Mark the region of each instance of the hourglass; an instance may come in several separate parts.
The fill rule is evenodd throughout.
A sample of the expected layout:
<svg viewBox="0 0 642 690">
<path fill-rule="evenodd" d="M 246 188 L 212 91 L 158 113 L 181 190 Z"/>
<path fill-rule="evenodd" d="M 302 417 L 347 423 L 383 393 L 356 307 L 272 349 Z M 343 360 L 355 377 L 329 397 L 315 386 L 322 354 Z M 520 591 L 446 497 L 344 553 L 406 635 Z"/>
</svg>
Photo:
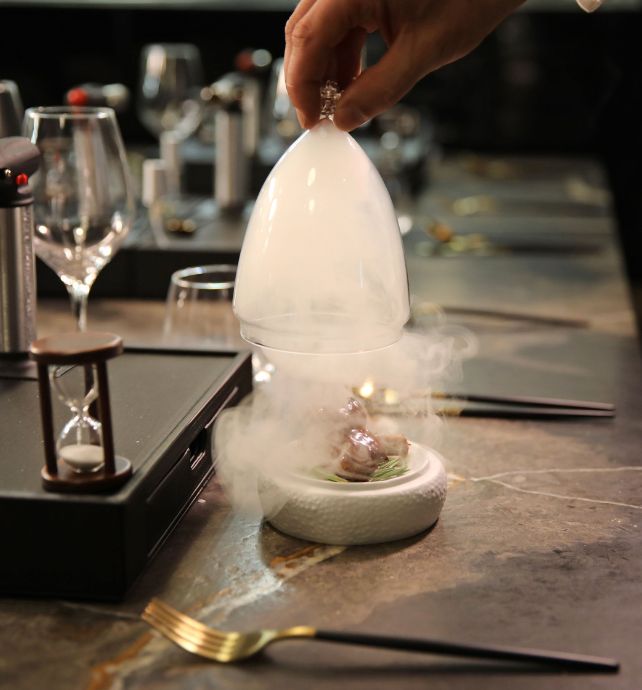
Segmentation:
<svg viewBox="0 0 642 690">
<path fill-rule="evenodd" d="M 30 354 L 37 364 L 46 465 L 41 472 L 45 489 L 72 492 L 88 492 L 109 490 L 117 487 L 131 476 L 132 468 L 128 460 L 114 454 L 113 438 L 106 366 L 105 361 L 122 353 L 123 345 L 120 337 L 109 333 L 78 332 L 70 334 L 61 334 L 34 341 L 31 345 Z M 51 385 L 59 399 L 68 410 L 69 418 L 55 441 L 51 397 Z"/>
</svg>

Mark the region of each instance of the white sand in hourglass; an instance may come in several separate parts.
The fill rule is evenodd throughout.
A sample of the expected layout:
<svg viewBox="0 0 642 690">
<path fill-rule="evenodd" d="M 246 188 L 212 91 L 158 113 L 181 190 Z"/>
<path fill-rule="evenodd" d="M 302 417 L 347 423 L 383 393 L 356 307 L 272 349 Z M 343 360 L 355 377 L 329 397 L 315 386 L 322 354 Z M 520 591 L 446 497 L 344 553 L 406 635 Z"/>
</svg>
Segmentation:
<svg viewBox="0 0 642 690">
<path fill-rule="evenodd" d="M 73 469 L 78 472 L 92 472 L 98 470 L 104 463 L 104 451 L 102 447 L 96 445 L 79 443 L 81 444 L 73 444 L 61 447 L 58 451 L 58 455 Z"/>
</svg>

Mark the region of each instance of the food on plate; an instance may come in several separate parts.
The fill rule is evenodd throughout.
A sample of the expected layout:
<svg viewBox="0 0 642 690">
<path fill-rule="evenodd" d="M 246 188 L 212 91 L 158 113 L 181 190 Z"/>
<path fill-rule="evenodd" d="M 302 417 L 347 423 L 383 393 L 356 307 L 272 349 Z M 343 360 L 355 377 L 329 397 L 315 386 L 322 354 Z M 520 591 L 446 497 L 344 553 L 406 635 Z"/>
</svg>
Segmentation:
<svg viewBox="0 0 642 690">
<path fill-rule="evenodd" d="M 402 475 L 407 471 L 406 459 L 408 455 L 410 444 L 407 438 L 401 434 L 376 434 L 368 428 L 368 416 L 364 406 L 356 399 L 350 398 L 345 406 L 340 409 L 331 419 L 336 430 L 333 434 L 331 445 L 333 458 L 325 466 L 315 468 L 315 474 L 329 480 L 338 482 L 353 481 L 365 482 L 370 481 L 380 481 Z"/>
</svg>

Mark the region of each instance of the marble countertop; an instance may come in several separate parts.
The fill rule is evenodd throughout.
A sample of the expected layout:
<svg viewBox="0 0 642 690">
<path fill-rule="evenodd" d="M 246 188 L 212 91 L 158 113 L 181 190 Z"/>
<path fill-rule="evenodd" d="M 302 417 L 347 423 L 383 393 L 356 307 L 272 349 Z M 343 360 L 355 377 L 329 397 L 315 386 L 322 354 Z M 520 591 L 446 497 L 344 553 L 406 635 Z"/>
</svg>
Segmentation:
<svg viewBox="0 0 642 690">
<path fill-rule="evenodd" d="M 446 324 L 467 327 L 477 338 L 477 354 L 464 364 L 463 390 L 609 400 L 618 406 L 615 420 L 542 421 L 460 418 L 447 420 L 439 449 L 445 458 L 450 487 L 441 519 L 431 531 L 408 540 L 370 547 L 327 546 L 297 541 L 232 510 L 213 479 L 122 604 L 0 599 L 0 675 L 13 690 L 58 690 L 253 688 L 491 688 L 633 689 L 639 687 L 642 662 L 639 652 L 642 501 L 639 447 L 642 428 L 641 370 L 635 324 L 608 205 L 598 169 L 588 161 L 459 158 L 437 165 L 429 192 L 411 209 L 413 229 L 404 237 L 416 323 L 432 324 L 435 305 L 494 310 L 587 321 L 580 327 L 445 312 Z M 152 595 L 228 631 L 303 624 L 329 628 L 543 648 L 619 658 L 623 667 L 618 675 L 582 675 L 302 641 L 282 643 L 249 662 L 233 666 L 215 665 L 187 654 L 151 632 L 138 616 Z M 90 299 L 89 326 L 119 331 L 129 342 L 155 342 L 160 336 L 164 311 L 162 302 Z M 483 234 L 486 251 L 456 251 L 436 244 L 424 231 L 436 218 L 460 235 Z M 72 323 L 64 301 L 42 301 L 38 322 L 42 334 Z M 457 215 L 453 201 L 483 194 L 495 201 L 470 215 Z M 523 240 L 526 234 L 559 242 L 552 248 L 524 249 Z"/>
</svg>

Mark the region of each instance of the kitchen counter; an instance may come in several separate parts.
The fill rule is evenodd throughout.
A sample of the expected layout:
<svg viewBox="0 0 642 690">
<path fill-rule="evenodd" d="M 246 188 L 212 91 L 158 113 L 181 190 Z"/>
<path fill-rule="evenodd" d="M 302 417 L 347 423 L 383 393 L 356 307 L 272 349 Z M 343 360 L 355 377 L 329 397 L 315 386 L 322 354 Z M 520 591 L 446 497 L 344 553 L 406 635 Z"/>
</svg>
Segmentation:
<svg viewBox="0 0 642 690">
<path fill-rule="evenodd" d="M 447 420 L 438 449 L 445 456 L 449 482 L 448 497 L 439 522 L 428 532 L 400 542 L 364 547 L 325 546 L 298 541 L 232 509 L 213 479 L 122 604 L 0 599 L 0 675 L 13 690 L 127 689 L 380 688 L 534 688 L 634 690 L 640 679 L 642 472 L 639 450 L 642 427 L 642 376 L 634 319 L 600 170 L 589 161 L 455 158 L 437 166 L 430 191 L 406 211 L 414 222 L 404 238 L 416 326 L 462 325 L 476 336 L 477 354 L 465 363 L 459 390 L 614 401 L 618 415 L 612 420 L 527 421 L 457 418 Z M 154 595 L 212 625 L 231 631 L 304 624 L 320 627 L 551 649 L 619 658 L 623 667 L 618 675 L 578 674 L 302 641 L 282 642 L 249 662 L 233 666 L 216 665 L 190 655 L 151 632 L 138 615 Z M 90 299 L 89 327 L 119 331 L 128 342 L 155 343 L 160 336 L 165 305 L 159 302 Z M 470 314 L 436 312 L 434 305 L 504 311 L 570 320 L 566 325 Z M 72 325 L 66 302 L 42 301 L 38 324 L 42 334 Z M 425 233 L 437 221 L 463 240 L 440 244 Z"/>
</svg>

